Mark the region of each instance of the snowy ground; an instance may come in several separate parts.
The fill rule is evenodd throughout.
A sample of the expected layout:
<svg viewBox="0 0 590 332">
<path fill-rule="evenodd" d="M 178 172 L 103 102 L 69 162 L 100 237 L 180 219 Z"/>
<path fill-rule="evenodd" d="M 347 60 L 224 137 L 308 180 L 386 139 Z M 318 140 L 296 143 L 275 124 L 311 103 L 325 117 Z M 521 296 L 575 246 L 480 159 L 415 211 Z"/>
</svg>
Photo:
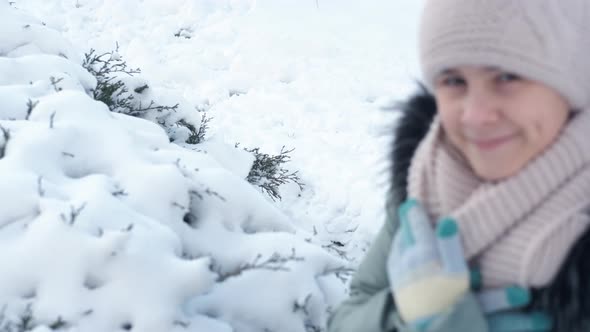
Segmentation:
<svg viewBox="0 0 590 332">
<path fill-rule="evenodd" d="M 0 278 L 0 301 L 8 306 L 7 317 L 30 305 L 40 330 L 61 318 L 66 321 L 61 330 L 108 331 L 131 326 L 137 331 L 304 331 L 323 327 L 329 309 L 344 297 L 345 286 L 331 270 L 355 267 L 381 223 L 387 178 L 387 147 L 395 115 L 385 110 L 412 90 L 417 73 L 415 50 L 415 24 L 421 1 L 283 0 L 102 0 L 14 0 L 12 7 L 0 3 L 0 30 L 0 94 L 11 97 L 9 108 L 5 103 L 0 123 L 13 134 L 0 165 L 14 186 L 5 186 L 0 196 L 14 205 L 2 213 L 3 243 L 2 270 L 23 270 Z M 169 143 L 163 130 L 149 122 L 108 112 L 86 95 L 94 82 L 78 65 L 89 48 L 110 52 L 116 46 L 131 66 L 142 68 L 142 77 L 159 100 L 182 101 L 181 114 L 198 118 L 197 108 L 213 118 L 206 143 L 197 152 Z M 294 149 L 289 169 L 298 171 L 305 188 L 301 193 L 295 184 L 281 187 L 282 201 L 274 202 L 243 180 L 252 160 L 232 147 L 236 143 L 276 155 L 283 146 Z M 290 271 L 255 269 L 231 278 L 231 272 L 252 262 Z M 181 221 L 185 212 L 195 210 L 199 212 L 200 227 L 190 227 Z M 186 192 L 211 188 L 220 195 L 192 200 Z M 73 227 L 67 228 L 70 208 L 85 207 Z M 55 90 L 48 77 L 67 73 L 60 92 Z M 39 105 L 27 117 L 26 100 L 39 100 Z M 284 265 L 272 261 L 274 253 L 287 260 Z M 116 260 L 105 258 L 112 252 L 121 252 Z M 14 262 L 13 256 L 36 258 Z M 71 248 L 86 247 L 72 256 Z M 124 189 L 125 197 L 112 195 Z M 344 259 L 334 249 L 343 250 Z"/>
</svg>

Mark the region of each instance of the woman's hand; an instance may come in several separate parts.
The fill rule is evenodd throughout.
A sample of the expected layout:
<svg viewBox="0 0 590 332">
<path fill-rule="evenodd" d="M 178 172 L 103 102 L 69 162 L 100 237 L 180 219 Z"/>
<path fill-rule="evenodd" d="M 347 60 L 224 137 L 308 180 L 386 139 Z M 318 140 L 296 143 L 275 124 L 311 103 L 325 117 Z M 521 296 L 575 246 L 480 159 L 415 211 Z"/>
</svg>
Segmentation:
<svg viewBox="0 0 590 332">
<path fill-rule="evenodd" d="M 403 320 L 413 325 L 420 326 L 428 323 L 436 316 L 451 308 L 470 288 L 470 272 L 465 260 L 456 222 L 451 219 L 446 219 L 439 222 L 435 231 L 423 207 L 415 200 L 407 200 L 399 209 L 400 226 L 394 238 L 388 261 L 387 269 L 395 301 L 400 315 Z"/>
<path fill-rule="evenodd" d="M 400 226 L 394 238 L 388 262 L 387 268 L 394 298 L 401 318 L 415 330 L 426 331 L 431 327 L 435 327 L 463 296 L 477 288 L 477 273 L 471 273 L 464 256 L 457 224 L 454 220 L 447 218 L 438 223 L 435 231 L 423 207 L 415 200 L 408 200 L 399 208 Z M 485 290 L 475 294 L 482 312 L 486 318 L 490 332 L 543 332 L 550 331 L 552 326 L 550 317 L 544 313 L 536 312 L 525 313 L 516 310 L 529 305 L 530 295 L 527 289 L 515 286 L 503 289 Z"/>
</svg>

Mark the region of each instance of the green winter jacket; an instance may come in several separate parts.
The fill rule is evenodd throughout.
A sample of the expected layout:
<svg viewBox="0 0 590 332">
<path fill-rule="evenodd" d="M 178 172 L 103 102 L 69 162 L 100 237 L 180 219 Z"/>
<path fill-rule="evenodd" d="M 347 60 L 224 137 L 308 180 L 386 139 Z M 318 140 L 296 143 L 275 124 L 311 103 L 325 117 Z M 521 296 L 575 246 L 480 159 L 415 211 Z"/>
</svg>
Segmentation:
<svg viewBox="0 0 590 332">
<path fill-rule="evenodd" d="M 394 231 L 395 220 L 387 220 L 374 241 L 372 246 L 359 266 L 356 274 L 350 284 L 350 297 L 342 303 L 338 309 L 330 319 L 328 332 L 351 332 L 355 331 L 372 332 L 408 332 L 413 330 L 405 326 L 397 314 L 386 272 L 386 263 Z M 476 332 L 483 332 L 487 331 L 485 320 L 474 297 L 470 293 L 447 314 L 445 320 L 433 331 L 440 332 L 459 332 L 463 331 Z"/>
<path fill-rule="evenodd" d="M 396 212 L 390 212 L 367 254 L 366 254 L 350 284 L 350 296 L 336 310 L 328 322 L 328 332 L 408 332 L 412 330 L 402 322 L 397 314 L 387 275 L 386 264 L 392 241 L 398 223 Z M 523 310 L 540 310 L 551 315 L 554 323 L 553 332 L 575 332 L 590 331 L 590 230 L 575 245 L 566 259 L 554 281 L 547 287 L 532 290 L 533 297 L 532 304 Z M 420 93 L 410 98 L 401 108 L 402 115 L 396 128 L 392 153 L 391 185 L 387 211 L 397 211 L 397 207 L 406 197 L 407 173 L 414 152 L 422 138 L 426 135 L 436 111 L 435 99 L 423 89 Z M 473 294 L 469 293 L 443 316 L 442 320 L 429 328 L 433 332 L 488 332 L 487 323 Z"/>
</svg>

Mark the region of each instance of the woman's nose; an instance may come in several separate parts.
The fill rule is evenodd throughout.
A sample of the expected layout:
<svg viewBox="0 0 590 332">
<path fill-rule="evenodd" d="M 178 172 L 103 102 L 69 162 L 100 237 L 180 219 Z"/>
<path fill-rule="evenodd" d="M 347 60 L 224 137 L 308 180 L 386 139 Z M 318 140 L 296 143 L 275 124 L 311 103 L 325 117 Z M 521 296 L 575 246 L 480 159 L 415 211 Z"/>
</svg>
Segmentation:
<svg viewBox="0 0 590 332">
<path fill-rule="evenodd" d="M 475 88 L 468 91 L 464 96 L 461 120 L 462 124 L 472 126 L 480 126 L 493 123 L 498 120 L 500 111 L 499 106 L 493 93 L 480 88 Z"/>
</svg>

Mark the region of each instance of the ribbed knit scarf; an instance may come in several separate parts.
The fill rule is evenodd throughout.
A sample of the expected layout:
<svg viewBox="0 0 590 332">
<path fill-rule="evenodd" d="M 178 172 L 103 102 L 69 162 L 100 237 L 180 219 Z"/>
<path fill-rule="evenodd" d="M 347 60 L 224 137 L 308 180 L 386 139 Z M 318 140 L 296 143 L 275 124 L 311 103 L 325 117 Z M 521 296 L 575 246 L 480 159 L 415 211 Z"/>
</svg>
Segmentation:
<svg viewBox="0 0 590 332">
<path fill-rule="evenodd" d="M 548 285 L 556 275 L 569 250 L 590 224 L 588 209 L 590 205 L 590 109 L 575 115 L 565 127 L 560 135 L 543 153 L 532 160 L 516 174 L 504 180 L 495 182 L 483 181 L 475 175 L 461 155 L 446 142 L 439 120 L 435 118 L 429 132 L 420 144 L 410 166 L 408 182 L 408 195 L 423 202 L 434 221 L 441 217 L 450 216 L 456 219 L 459 225 L 466 256 L 470 263 L 478 266 L 482 272 L 484 287 L 497 287 L 517 284 L 527 287 L 540 287 Z"/>
</svg>

